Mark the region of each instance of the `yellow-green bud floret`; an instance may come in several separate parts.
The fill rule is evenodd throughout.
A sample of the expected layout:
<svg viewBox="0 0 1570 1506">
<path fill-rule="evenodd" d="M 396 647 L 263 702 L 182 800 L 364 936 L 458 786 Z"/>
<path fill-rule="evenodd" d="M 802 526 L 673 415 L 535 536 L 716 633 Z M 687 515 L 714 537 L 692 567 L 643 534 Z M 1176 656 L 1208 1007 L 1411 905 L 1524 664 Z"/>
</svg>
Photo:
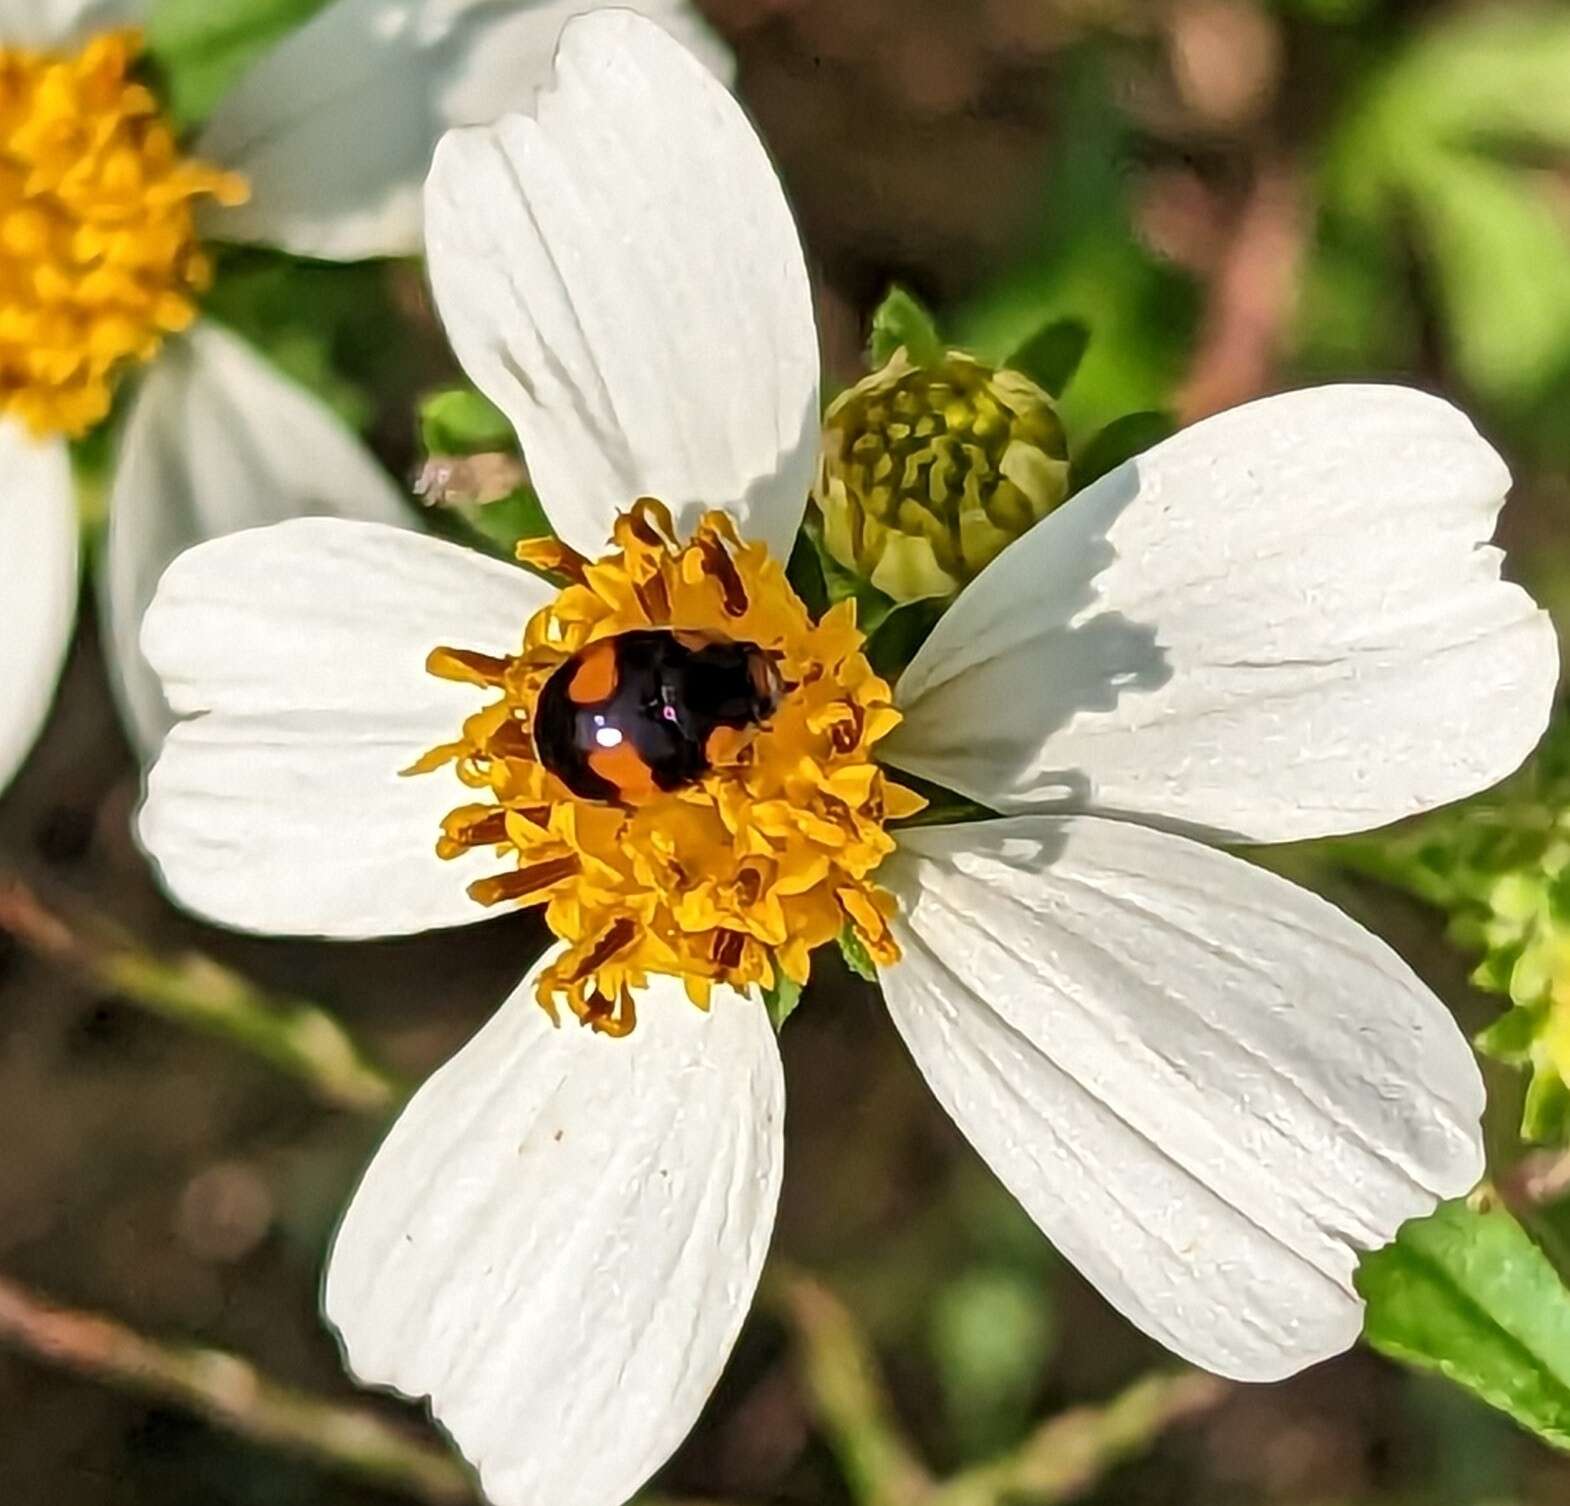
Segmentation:
<svg viewBox="0 0 1570 1506">
<path fill-rule="evenodd" d="M 814 497 L 823 515 L 825 545 L 834 558 L 898 601 L 952 595 L 1015 539 L 1057 506 L 1067 494 L 1068 468 L 1064 431 L 1048 394 L 1019 372 L 991 368 L 958 351 L 949 351 L 935 365 L 915 366 L 902 346 L 884 367 L 837 398 L 826 413 L 824 442 Z"/>
</svg>

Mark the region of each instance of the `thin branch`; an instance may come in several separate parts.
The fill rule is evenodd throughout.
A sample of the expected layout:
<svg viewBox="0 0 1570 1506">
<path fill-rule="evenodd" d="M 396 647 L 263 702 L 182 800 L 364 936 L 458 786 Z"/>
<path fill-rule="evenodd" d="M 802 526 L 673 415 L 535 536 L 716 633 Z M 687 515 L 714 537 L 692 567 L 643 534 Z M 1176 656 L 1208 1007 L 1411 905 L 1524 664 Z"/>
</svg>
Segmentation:
<svg viewBox="0 0 1570 1506">
<path fill-rule="evenodd" d="M 915 1454 L 894 1414 L 871 1345 L 844 1305 L 822 1284 L 798 1272 L 779 1271 L 769 1293 L 799 1339 L 803 1384 L 856 1499 L 866 1506 L 911 1506 L 931 1498 L 933 1480 Z"/>
<path fill-rule="evenodd" d="M 267 993 L 234 971 L 198 953 L 161 955 L 148 950 L 100 918 L 67 919 L 61 906 L 46 906 L 18 876 L 0 874 L 0 927 L 36 955 L 68 967 L 116 995 L 170 1021 L 222 1038 L 263 1058 L 274 1067 L 306 1083 L 322 1099 L 336 1107 L 364 1113 L 386 1114 L 406 1096 L 405 1085 L 369 1058 L 335 1017 L 313 1003 Z"/>
<path fill-rule="evenodd" d="M 1105 1405 L 1079 1407 L 1046 1420 L 1022 1445 L 1005 1456 L 951 1478 L 932 1498 L 931 1506 L 989 1506 L 1014 1497 L 1028 1498 L 1034 1506 L 1069 1501 L 1093 1488 L 1117 1463 L 1150 1447 L 1166 1429 L 1216 1408 L 1233 1390 L 1227 1382 L 1197 1371 L 1143 1377 Z"/>
<path fill-rule="evenodd" d="M 1193 364 L 1175 404 L 1181 421 L 1187 424 L 1265 393 L 1290 324 L 1305 233 L 1306 211 L 1298 172 L 1283 161 L 1267 159 L 1259 164 L 1255 180 L 1214 278 Z"/>
<path fill-rule="evenodd" d="M 214 1349 L 160 1343 L 102 1316 L 54 1306 L 10 1280 L 0 1277 L 0 1343 L 57 1367 L 186 1408 L 218 1426 L 256 1442 L 292 1452 L 338 1472 L 440 1506 L 469 1506 L 480 1499 L 467 1471 L 452 1456 L 363 1409 L 336 1404 L 268 1379 L 240 1357 Z"/>
</svg>

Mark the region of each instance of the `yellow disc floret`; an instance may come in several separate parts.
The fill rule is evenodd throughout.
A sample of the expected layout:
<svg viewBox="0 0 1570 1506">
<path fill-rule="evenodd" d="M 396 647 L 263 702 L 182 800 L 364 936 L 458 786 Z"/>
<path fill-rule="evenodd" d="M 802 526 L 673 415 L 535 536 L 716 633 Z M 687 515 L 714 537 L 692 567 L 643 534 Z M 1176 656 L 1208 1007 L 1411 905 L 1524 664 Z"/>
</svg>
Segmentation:
<svg viewBox="0 0 1570 1506">
<path fill-rule="evenodd" d="M 739 989 L 807 979 L 810 952 L 849 928 L 879 963 L 899 956 L 887 925 L 895 903 L 870 877 L 894 846 L 884 822 L 919 811 L 923 799 L 888 779 L 871 749 L 899 723 L 888 684 L 869 667 L 850 602 L 814 621 L 765 547 L 740 541 L 727 515 L 708 513 L 687 545 L 675 543 L 669 513 L 647 499 L 617 520 L 614 552 L 592 563 L 555 543 L 524 545 L 519 557 L 569 580 L 556 599 L 527 622 L 520 654 L 505 659 L 442 646 L 429 657 L 432 674 L 498 689 L 501 697 L 467 721 L 460 740 L 435 750 L 410 772 L 427 772 L 454 760 L 461 779 L 484 797 L 449 814 L 437 849 L 444 857 L 490 848 L 507 865 L 469 888 L 479 904 L 545 905 L 546 922 L 567 947 L 539 979 L 539 1002 L 556 1018 L 561 1003 L 595 1029 L 622 1034 L 633 1025 L 634 996 L 652 973 L 680 976 L 692 1001 L 704 1008 L 716 981 Z M 540 761 L 530 727 L 536 701 L 554 672 L 593 642 L 651 628 L 697 633 L 756 645 L 774 658 L 784 689 L 764 725 L 711 740 L 708 771 L 687 787 L 627 804 L 579 799 Z"/>
<path fill-rule="evenodd" d="M 210 264 L 196 241 L 192 202 L 207 196 L 234 205 L 246 196 L 244 180 L 183 157 L 150 89 L 130 75 L 141 44 L 134 30 L 101 33 L 72 55 L 0 47 L 0 413 L 20 419 L 36 434 L 80 434 L 107 415 L 113 379 L 126 364 L 151 358 L 166 335 L 186 328 L 195 317 L 195 298 L 210 284 Z"/>
</svg>

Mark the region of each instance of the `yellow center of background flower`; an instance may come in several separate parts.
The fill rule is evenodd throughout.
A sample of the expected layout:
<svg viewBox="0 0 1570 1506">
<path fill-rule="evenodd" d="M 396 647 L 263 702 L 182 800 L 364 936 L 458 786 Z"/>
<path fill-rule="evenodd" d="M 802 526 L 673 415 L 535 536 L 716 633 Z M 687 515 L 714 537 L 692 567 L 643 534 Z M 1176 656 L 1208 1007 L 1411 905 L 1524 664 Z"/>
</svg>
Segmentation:
<svg viewBox="0 0 1570 1506">
<path fill-rule="evenodd" d="M 152 358 L 166 334 L 187 328 L 195 316 L 195 297 L 210 285 L 211 265 L 197 243 L 192 202 L 205 196 L 233 206 L 246 198 L 244 179 L 184 158 L 151 90 L 130 76 L 141 43 L 136 31 L 102 33 L 73 55 L 0 47 L 0 412 L 19 419 L 36 435 L 80 435 L 108 413 L 113 379 L 126 364 Z"/>
<path fill-rule="evenodd" d="M 616 522 L 613 553 L 591 563 L 554 542 L 523 545 L 520 559 L 569 579 L 557 599 L 528 621 L 521 654 L 505 659 L 448 647 L 434 651 L 427 666 L 437 676 L 500 689 L 501 698 L 465 722 L 461 740 L 434 750 L 410 772 L 423 773 L 455 761 L 459 778 L 488 798 L 457 808 L 445 820 L 438 850 L 445 858 L 488 847 L 510 865 L 469 887 L 479 904 L 544 905 L 547 924 L 568 946 L 539 979 L 538 1000 L 555 1019 L 562 1004 L 597 1030 L 621 1035 L 633 1027 L 635 994 L 653 973 L 680 976 L 693 1003 L 707 1008 L 712 985 L 775 987 L 778 975 L 805 984 L 811 951 L 850 927 L 875 961 L 888 964 L 899 957 L 887 925 L 895 903 L 870 877 L 894 846 L 884 823 L 922 809 L 923 799 L 889 780 L 872 758 L 872 747 L 899 723 L 888 684 L 871 670 L 851 603 L 841 603 L 815 623 L 764 546 L 741 542 L 725 513 L 709 513 L 687 546 L 675 544 L 669 513 L 646 499 Z M 707 633 L 754 644 L 774 655 L 787 691 L 763 727 L 716 738 L 708 772 L 688 787 L 629 806 L 581 800 L 538 760 L 530 727 L 536 699 L 553 672 L 590 643 L 651 627 Z"/>
</svg>

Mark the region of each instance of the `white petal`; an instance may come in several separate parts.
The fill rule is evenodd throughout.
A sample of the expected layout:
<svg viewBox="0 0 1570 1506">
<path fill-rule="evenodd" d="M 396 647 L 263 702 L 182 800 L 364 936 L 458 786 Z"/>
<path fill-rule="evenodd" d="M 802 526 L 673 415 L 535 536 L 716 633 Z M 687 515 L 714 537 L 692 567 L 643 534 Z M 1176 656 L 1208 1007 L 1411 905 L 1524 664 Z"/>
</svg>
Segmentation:
<svg viewBox="0 0 1570 1506">
<path fill-rule="evenodd" d="M 349 429 L 317 398 L 284 376 L 240 338 L 208 322 L 166 348 L 133 401 L 119 449 L 112 487 L 106 569 L 101 576 L 108 662 L 118 699 L 143 758 L 151 758 L 173 721 L 154 675 L 137 645 L 141 620 L 164 570 L 185 548 L 232 532 L 304 515 L 328 515 L 395 524 L 413 519 L 394 482 Z"/>
<path fill-rule="evenodd" d="M 479 1472 L 492 1506 L 621 1506 L 680 1443 L 718 1379 L 756 1288 L 774 1220 L 782 1164 L 783 1080 L 773 1033 L 759 1004 L 720 988 L 708 1015 L 692 1007 L 675 981 L 662 978 L 641 997 L 633 1035 L 614 1041 L 569 1022 L 553 1030 L 526 982 L 479 1034 L 417 1093 L 372 1161 L 338 1232 L 325 1283 L 325 1306 L 357 1378 L 432 1399 L 432 1410 Z"/>
<path fill-rule="evenodd" d="M 47 49 L 61 49 L 80 44 L 91 32 L 107 27 L 137 24 L 150 8 L 151 0 L 0 0 L 0 46 L 23 46 Z"/>
<path fill-rule="evenodd" d="M 1362 1307 L 1351 1286 L 1356 1251 L 1386 1244 L 1403 1221 L 1471 1188 L 1482 1171 L 1482 1084 L 1468 1046 L 1447 1012 L 1392 951 L 1324 902 L 1268 873 L 1175 835 L 1093 817 L 1029 817 L 913 831 L 883 873 L 903 903 L 895 930 L 905 958 L 882 975 L 893 1019 L 942 1104 L 1046 1234 L 1127 1318 L 1179 1355 L 1230 1377 L 1273 1380 L 1346 1348 L 1359 1333 Z"/>
<path fill-rule="evenodd" d="M 12 421 L 0 420 L 0 605 L 0 793 L 5 788 L 29 752 L 47 716 L 72 637 L 78 596 L 79 528 L 68 452 L 61 442 L 36 442 Z"/>
<path fill-rule="evenodd" d="M 238 210 L 214 212 L 210 228 L 221 238 L 272 243 L 301 255 L 340 259 L 419 254 L 422 242 L 421 189 L 437 140 L 448 127 L 488 123 L 508 111 L 527 107 L 548 75 L 552 52 L 565 20 L 592 6 L 578 0 L 336 0 L 259 60 L 217 106 L 199 142 L 200 155 L 245 173 L 252 187 L 252 199 Z M 672 32 L 727 81 L 733 60 L 692 7 L 678 0 L 646 0 L 638 7 Z"/>
<path fill-rule="evenodd" d="M 1128 815 L 1226 838 L 1276 842 L 1367 829 L 1480 790 L 1512 771 L 1533 747 L 1547 720 L 1558 670 L 1550 621 L 1519 588 L 1499 581 L 1500 552 L 1486 544 L 1510 480 L 1502 462 L 1455 408 L 1404 388 L 1341 386 L 1269 398 L 1202 422 L 1108 475 L 1010 547 L 957 601 L 905 673 L 898 696 L 908 721 L 885 744 L 890 761 L 1008 813 L 1057 805 Z"/>
<path fill-rule="evenodd" d="M 465 884 L 498 866 L 489 852 L 445 862 L 434 853 L 441 817 L 476 798 L 449 767 L 414 777 L 400 774 L 420 755 L 459 736 L 463 719 L 492 697 L 425 673 L 426 654 L 441 644 L 493 653 L 517 652 L 526 619 L 553 594 L 547 585 L 518 568 L 418 534 L 374 524 L 312 517 L 227 536 L 187 552 L 168 569 L 143 625 L 143 648 L 176 712 L 193 718 L 174 727 L 150 775 L 138 832 L 175 899 L 204 916 L 243 930 L 352 938 L 403 933 L 483 919 L 487 913 L 465 895 Z"/>
<path fill-rule="evenodd" d="M 685 530 L 705 507 L 724 507 L 783 557 L 795 536 L 812 474 L 818 439 L 816 334 L 801 247 L 780 184 L 748 120 L 719 83 L 661 31 L 627 11 L 609 10 L 578 18 L 563 33 L 553 90 L 540 95 L 537 120 L 517 115 L 442 140 L 427 189 L 428 258 L 436 298 L 454 348 L 469 375 L 513 419 L 536 485 L 560 536 L 586 554 L 603 553 L 614 515 L 644 493 L 670 503 Z"/>
</svg>

